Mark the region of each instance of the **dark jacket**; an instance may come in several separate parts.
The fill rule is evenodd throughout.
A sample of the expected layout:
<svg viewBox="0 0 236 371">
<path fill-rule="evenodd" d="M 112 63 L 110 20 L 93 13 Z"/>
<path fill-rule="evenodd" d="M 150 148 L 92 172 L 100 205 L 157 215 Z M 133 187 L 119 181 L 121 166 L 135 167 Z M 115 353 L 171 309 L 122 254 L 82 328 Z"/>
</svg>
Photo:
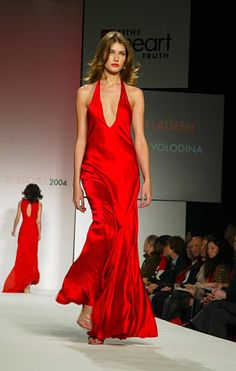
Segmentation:
<svg viewBox="0 0 236 371">
<path fill-rule="evenodd" d="M 160 277 L 160 279 L 155 282 L 159 286 L 157 290 L 162 288 L 166 286 L 173 287 L 176 282 L 177 277 L 189 266 L 189 260 L 185 255 L 183 256 L 178 256 L 178 257 L 174 266 L 170 260 L 165 270 Z"/>
<path fill-rule="evenodd" d="M 236 302 L 236 268 L 234 268 L 233 276 L 228 288 L 225 289 L 226 295 L 226 300 L 230 302 Z"/>
<path fill-rule="evenodd" d="M 160 261 L 160 254 L 155 254 L 150 256 L 146 254 L 144 255 L 145 259 L 142 264 L 141 269 L 141 275 L 143 278 L 146 277 L 149 279 L 154 275 L 158 265 Z"/>
</svg>

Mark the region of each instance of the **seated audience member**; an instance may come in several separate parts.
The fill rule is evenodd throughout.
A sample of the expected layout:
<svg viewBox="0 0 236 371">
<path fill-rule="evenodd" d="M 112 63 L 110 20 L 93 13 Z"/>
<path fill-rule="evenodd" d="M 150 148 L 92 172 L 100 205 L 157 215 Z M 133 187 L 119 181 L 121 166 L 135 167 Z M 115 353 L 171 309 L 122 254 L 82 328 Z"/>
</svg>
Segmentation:
<svg viewBox="0 0 236 371">
<path fill-rule="evenodd" d="M 213 289 L 212 293 L 208 295 L 208 302 L 193 318 L 190 325 L 188 327 L 195 329 L 201 332 L 221 338 L 227 339 L 227 334 L 228 326 L 232 325 L 236 326 L 236 266 L 234 270 L 233 278 L 228 288 L 221 287 L 221 289 L 217 288 Z"/>
<path fill-rule="evenodd" d="M 144 243 L 144 256 L 145 260 L 143 262 L 141 266 L 141 275 L 145 284 L 149 281 L 150 278 L 154 275 L 156 268 L 158 265 L 160 261 L 162 250 L 161 246 L 158 243 L 158 237 L 155 235 L 149 235 L 146 239 Z"/>
<path fill-rule="evenodd" d="M 217 238 L 213 236 L 209 236 L 206 248 L 206 255 L 204 263 L 200 269 L 197 277 L 197 281 L 195 285 L 187 284 L 185 287 L 186 291 L 191 295 L 194 300 L 194 309 L 192 314 L 194 315 L 201 309 L 203 304 L 202 301 L 207 292 L 217 287 L 224 285 L 228 285 L 230 278 L 230 274 L 232 270 L 232 260 L 229 260 L 229 256 L 227 253 L 228 249 L 228 245 L 226 241 Z M 192 300 L 189 305 L 193 304 Z"/>
<path fill-rule="evenodd" d="M 232 248 L 234 245 L 234 237 L 236 233 L 236 221 L 231 221 L 233 222 L 229 222 L 224 232 L 224 237 L 227 242 L 228 240 L 228 242 Z"/>
<path fill-rule="evenodd" d="M 200 253 L 204 254 L 204 247 L 207 241 L 199 236 L 194 236 L 190 241 L 187 246 L 187 254 L 191 262 L 191 263 L 183 273 L 182 283 L 177 288 L 177 284 L 171 294 L 165 301 L 163 307 L 162 318 L 169 321 L 171 320 L 174 322 L 181 323 L 184 321 L 188 321 L 189 309 L 189 303 L 191 296 L 184 288 L 186 284 L 194 284 L 197 279 L 197 275 L 203 263 L 203 258 Z"/>
<path fill-rule="evenodd" d="M 164 256 L 163 252 L 168 240 L 170 237 L 170 235 L 162 235 L 157 238 L 157 242 L 159 246 L 161 251 L 162 251 L 161 254 L 159 263 L 156 268 L 155 271 L 154 275 L 150 278 L 148 283 L 147 284 L 147 285 L 157 281 L 166 268 L 167 264 L 169 260 L 168 257 Z"/>
<path fill-rule="evenodd" d="M 151 300 L 153 311 L 156 316 L 160 317 L 162 312 L 162 307 L 165 299 L 169 296 L 171 291 L 173 288 L 175 283 L 178 282 L 178 277 L 186 268 L 189 264 L 189 260 L 186 255 L 185 246 L 185 241 L 179 236 L 174 236 L 169 238 L 163 252 L 164 256 L 168 257 L 169 261 L 164 271 L 156 282 L 151 285 L 147 286 L 147 291 L 152 295 Z"/>
<path fill-rule="evenodd" d="M 156 266 L 154 274 L 150 277 L 149 276 L 148 280 L 144 279 L 144 282 L 146 286 L 146 289 L 148 286 L 152 287 L 154 282 L 158 282 L 156 281 L 158 280 L 160 275 L 163 273 L 166 267 L 169 260 L 168 257 L 164 256 L 163 252 L 164 248 L 165 247 L 167 242 L 170 237 L 169 235 L 162 235 L 159 237 L 157 237 L 157 243 L 161 252 L 160 255 L 160 259 L 157 266 Z M 156 284 L 154 284 L 155 289 L 156 288 Z M 148 295 L 150 290 L 151 293 L 150 289 L 149 291 L 147 291 Z"/>
<path fill-rule="evenodd" d="M 182 283 L 183 284 L 189 283 L 192 284 L 196 282 L 198 272 L 203 263 L 203 257 L 206 255 L 204 254 L 202 258 L 201 251 L 204 247 L 206 244 L 206 239 L 204 239 L 200 236 L 194 236 L 190 241 L 187 246 L 187 254 L 191 262 L 189 266 L 186 271 L 186 274 Z"/>
</svg>

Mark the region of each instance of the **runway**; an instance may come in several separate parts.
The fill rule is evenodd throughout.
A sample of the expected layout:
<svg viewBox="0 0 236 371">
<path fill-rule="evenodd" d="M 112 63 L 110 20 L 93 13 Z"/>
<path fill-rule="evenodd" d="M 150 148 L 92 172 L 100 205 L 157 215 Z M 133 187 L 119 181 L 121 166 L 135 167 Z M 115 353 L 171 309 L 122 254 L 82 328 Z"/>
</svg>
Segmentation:
<svg viewBox="0 0 236 371">
<path fill-rule="evenodd" d="M 223 340 L 196 332 L 158 319 L 159 337 L 155 339 L 138 339 L 134 338 L 123 341 L 117 340 L 107 340 L 105 345 L 99 346 L 87 345 L 87 335 L 75 322 L 79 312 L 80 308 L 75 305 L 61 306 L 54 301 L 56 292 L 48 291 L 38 291 L 35 287 L 30 294 L 0 294 L 0 371 L 73 371 L 77 370 L 96 371 L 144 370 L 173 371 L 196 371 L 200 370 L 209 371 L 235 370 L 236 358 L 236 343 Z"/>
</svg>

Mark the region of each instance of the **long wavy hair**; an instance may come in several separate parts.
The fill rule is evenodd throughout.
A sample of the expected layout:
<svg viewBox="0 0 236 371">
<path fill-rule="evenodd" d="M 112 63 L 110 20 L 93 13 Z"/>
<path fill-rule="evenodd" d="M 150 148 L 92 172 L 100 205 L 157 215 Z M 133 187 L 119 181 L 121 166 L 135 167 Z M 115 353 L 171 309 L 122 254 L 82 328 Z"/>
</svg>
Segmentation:
<svg viewBox="0 0 236 371">
<path fill-rule="evenodd" d="M 218 252 L 216 256 L 214 258 L 210 258 L 208 254 L 208 251 L 206 251 L 206 256 L 204 266 L 204 275 L 206 279 L 209 275 L 215 274 L 214 273 L 217 266 L 222 264 L 227 266 L 232 267 L 233 261 L 233 250 L 232 248 L 227 241 L 217 236 L 209 236 L 208 235 L 207 240 L 208 238 L 207 247 L 210 242 L 214 243 L 218 248 Z"/>
<path fill-rule="evenodd" d="M 104 72 L 104 67 L 108 59 L 110 51 L 111 45 L 117 42 L 124 45 L 126 52 L 126 56 L 125 67 L 120 72 L 121 80 L 130 85 L 135 85 L 138 77 L 138 72 L 140 68 L 140 64 L 135 61 L 135 54 L 132 46 L 130 42 L 126 39 L 124 35 L 116 31 L 112 31 L 107 33 L 103 36 L 98 44 L 96 52 L 91 62 L 89 62 L 89 68 L 85 77 L 84 76 L 84 81 L 89 83 L 93 83 L 101 79 Z"/>
<path fill-rule="evenodd" d="M 38 185 L 36 184 L 31 184 L 33 183 L 29 184 L 28 184 L 22 193 L 23 194 L 25 199 L 26 199 L 31 203 L 35 203 L 39 201 L 39 199 L 42 199 L 43 197 L 41 193 L 41 191 Z"/>
</svg>

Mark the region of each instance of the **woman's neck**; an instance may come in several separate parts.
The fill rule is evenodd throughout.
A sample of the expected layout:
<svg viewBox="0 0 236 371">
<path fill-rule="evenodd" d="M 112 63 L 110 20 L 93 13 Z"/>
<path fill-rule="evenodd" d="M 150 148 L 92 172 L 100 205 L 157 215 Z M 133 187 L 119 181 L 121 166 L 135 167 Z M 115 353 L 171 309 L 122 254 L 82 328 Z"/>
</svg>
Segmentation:
<svg viewBox="0 0 236 371">
<path fill-rule="evenodd" d="M 101 79 L 103 83 L 104 84 L 108 85 L 112 85 L 119 84 L 121 79 L 120 78 L 120 74 L 118 73 L 114 75 L 109 73 L 110 72 L 104 71 L 103 75 Z"/>
</svg>

